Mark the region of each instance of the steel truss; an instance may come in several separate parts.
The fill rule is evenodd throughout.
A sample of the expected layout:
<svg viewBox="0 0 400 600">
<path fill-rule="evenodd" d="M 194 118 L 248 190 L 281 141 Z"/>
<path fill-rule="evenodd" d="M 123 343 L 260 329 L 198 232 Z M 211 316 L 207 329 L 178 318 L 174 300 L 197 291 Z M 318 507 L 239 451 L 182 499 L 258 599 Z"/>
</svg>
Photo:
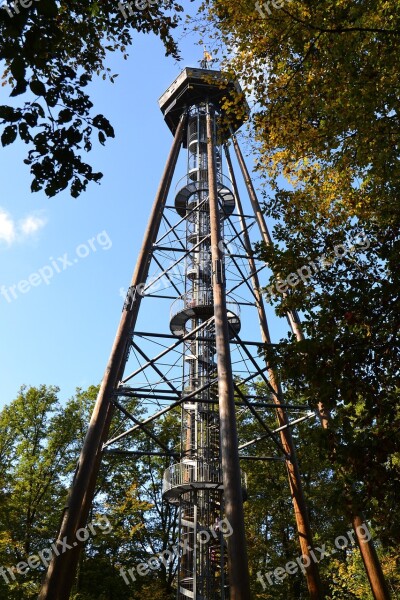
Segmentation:
<svg viewBox="0 0 400 600">
<path fill-rule="evenodd" d="M 224 216 L 224 229 L 223 250 L 228 304 L 235 307 L 232 311 L 240 314 L 240 307 L 246 307 L 253 312 L 252 322 L 257 322 L 257 313 L 263 333 L 261 341 L 244 339 L 233 329 L 228 339 L 232 361 L 232 373 L 235 381 L 236 410 L 248 412 L 259 425 L 261 434 L 250 441 L 238 445 L 240 460 L 282 461 L 292 465 L 295 458 L 290 432 L 291 428 L 315 416 L 305 405 L 285 405 L 281 391 L 276 385 L 262 352 L 270 344 L 265 307 L 260 290 L 259 274 L 267 267 L 254 253 L 249 237 L 256 224 L 256 216 L 244 216 L 227 143 L 223 147 L 228 164 L 229 178 L 224 184 L 232 188 L 235 200 L 235 209 Z M 192 391 L 185 391 L 185 382 L 182 378 L 182 366 L 194 343 L 210 343 L 210 333 L 215 334 L 214 315 L 195 324 L 192 329 L 177 339 L 173 333 L 140 329 L 132 332 L 129 357 L 124 375 L 115 391 L 113 403 L 134 425 L 104 442 L 104 452 L 125 456 L 144 456 L 139 444 L 147 434 L 160 449 L 151 455 L 171 457 L 174 465 L 180 465 L 186 451 L 181 447 L 166 447 L 147 429 L 150 425 L 166 417 L 170 412 L 183 407 L 201 395 L 203 405 L 215 405 L 211 393 L 218 380 L 215 376 Z M 180 216 L 175 207 L 165 208 L 159 234 L 152 246 L 149 257 L 150 266 L 149 279 L 142 288 L 142 301 L 149 306 L 156 300 L 157 312 L 161 311 L 161 300 L 165 305 L 165 326 L 170 321 L 170 301 L 184 297 L 187 292 L 187 278 L 188 262 L 201 255 L 205 245 L 209 248 L 211 237 L 210 231 L 198 237 L 189 248 L 183 243 L 193 220 L 200 213 L 207 214 L 209 199 L 208 193 L 198 202 L 197 206 Z M 215 582 L 206 584 L 207 596 L 195 590 L 195 579 L 202 575 L 188 566 L 191 558 L 186 557 L 181 578 L 184 583 L 179 584 L 179 598 L 192 597 L 185 594 L 194 593 L 194 598 L 224 598 L 224 589 L 211 593 L 211 588 L 215 589 Z M 134 397 L 147 416 L 140 422 L 124 408 L 123 403 Z M 269 456 L 248 454 L 246 449 L 268 439 L 272 447 Z M 252 387 L 258 380 L 263 382 L 269 396 L 256 399 Z M 188 522 L 193 523 L 194 513 L 190 517 L 185 510 L 181 530 L 194 541 Z M 279 409 L 279 427 L 273 429 L 266 424 Z M 184 506 L 195 506 L 197 501 L 182 492 Z M 118 449 L 118 443 L 128 438 L 132 441 L 130 450 Z M 311 535 L 307 524 L 301 523 L 302 531 L 306 533 L 307 544 L 311 544 Z M 306 413 L 291 421 L 287 418 L 290 411 Z M 223 547 L 219 553 L 221 573 L 225 568 Z M 219 210 L 224 213 L 223 199 L 219 198 Z M 222 497 L 213 500 L 222 506 Z M 210 512 L 209 519 L 216 513 Z"/>
<path fill-rule="evenodd" d="M 181 540 L 188 540 L 192 552 L 178 558 L 178 599 L 211 600 L 246 600 L 250 598 L 242 500 L 247 497 L 245 473 L 240 471 L 239 461 L 259 460 L 284 462 L 287 470 L 302 553 L 308 556 L 312 550 L 312 539 L 292 435 L 292 427 L 315 416 L 308 407 L 285 402 L 279 380 L 265 359 L 265 348 L 271 344 L 259 275 L 266 267 L 252 250 L 251 235 L 270 240 L 259 205 L 232 128 L 230 133 L 221 134 L 218 124 L 222 111 L 221 73 L 184 70 L 186 74 L 166 94 L 161 103 L 166 120 L 174 134 L 174 140 L 155 200 L 141 250 L 123 309 L 120 324 L 82 451 L 56 543 L 61 549 L 65 540 L 75 542 L 75 532 L 86 524 L 102 456 L 108 453 L 121 456 L 165 456 L 171 458 L 171 467 L 164 473 L 163 498 L 179 507 L 179 528 Z M 67 553 L 54 554 L 40 594 L 40 600 L 68 600 L 80 550 L 79 544 Z M 178 408 L 181 412 L 182 434 L 179 444 L 173 445 L 160 439 L 153 427 Z M 253 215 L 244 214 L 229 150 L 232 140 L 249 195 Z M 188 165 L 184 183 L 177 186 L 174 205 L 167 203 L 181 146 L 187 147 Z M 250 441 L 237 439 L 236 416 L 251 415 L 260 433 Z M 221 531 L 199 548 L 198 536 L 226 517 L 233 528 L 228 544 Z M 305 568 L 310 597 L 315 600 L 323 597 L 315 562 Z M 112 416 L 118 410 L 125 419 L 123 431 L 112 431 Z M 287 316 L 290 326 L 301 335 L 298 315 L 294 311 Z M 270 440 L 269 456 L 254 453 L 262 440 Z M 143 415 L 140 419 L 129 410 L 129 401 L 134 398 Z M 143 439 L 151 440 L 152 449 L 143 453 Z M 218 83 L 205 83 L 199 76 L 209 78 L 211 73 Z M 269 424 L 275 414 L 279 426 L 273 430 Z M 223 173 L 223 154 L 227 162 L 229 178 Z M 151 330 L 145 325 L 154 320 L 157 328 Z M 267 392 L 260 397 L 260 381 Z M 289 420 L 290 411 L 296 411 L 296 419 Z M 254 328 L 257 321 L 262 335 Z"/>
</svg>

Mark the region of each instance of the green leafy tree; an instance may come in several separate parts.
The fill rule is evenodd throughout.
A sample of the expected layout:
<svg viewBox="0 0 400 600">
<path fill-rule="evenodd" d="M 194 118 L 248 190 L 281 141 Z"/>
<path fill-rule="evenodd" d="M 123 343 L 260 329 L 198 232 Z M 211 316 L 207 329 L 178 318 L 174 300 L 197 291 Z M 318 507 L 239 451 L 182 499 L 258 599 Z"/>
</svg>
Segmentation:
<svg viewBox="0 0 400 600">
<path fill-rule="evenodd" d="M 400 39 L 400 2 L 371 1 L 301 2 L 255 3 L 245 0 L 233 4 L 223 0 L 202 3 L 207 26 L 215 26 L 215 54 L 229 72 L 239 73 L 242 85 L 253 101 L 249 144 L 257 153 L 256 171 L 264 190 L 266 216 L 274 220 L 274 246 L 257 248 L 275 275 L 264 282 L 266 295 L 282 317 L 288 308 L 301 311 L 306 339 L 298 344 L 289 333 L 275 350 L 269 349 L 267 358 L 276 366 L 292 398 L 303 397 L 311 408 L 322 402 L 331 413 L 330 431 L 315 433 L 316 447 L 332 469 L 337 511 L 362 510 L 380 541 L 385 564 L 389 565 L 397 554 L 400 528 L 396 506 L 400 488 L 398 427 L 399 371 L 399 208 L 399 146 L 396 141 L 399 119 L 398 59 Z M 276 289 L 278 272 L 288 294 L 284 295 Z M 294 273 L 290 284 L 286 278 Z"/>
<path fill-rule="evenodd" d="M 1 412 L 0 470 L 2 479 L 0 502 L 0 564 L 14 568 L 14 578 L 0 578 L 1 597 L 7 600 L 36 598 L 44 566 L 19 574 L 14 566 L 51 545 L 58 527 L 59 517 L 74 470 L 98 388 L 79 390 L 64 406 L 59 403 L 56 388 L 41 386 L 37 388 L 22 388 L 18 398 Z M 76 600 L 94 600 L 175 598 L 176 559 L 144 575 L 138 573 L 137 567 L 177 543 L 176 509 L 161 501 L 162 476 L 171 459 L 160 457 L 137 457 L 130 454 L 131 441 L 128 436 L 118 448 L 127 454 L 105 453 L 93 507 L 88 521 L 96 526 L 86 542 L 80 561 L 72 598 Z M 307 597 L 305 581 L 300 572 L 270 586 L 266 575 L 298 557 L 299 549 L 284 463 L 280 461 L 242 461 L 248 478 L 248 499 L 245 506 L 252 587 L 255 598 L 285 600 Z M 350 527 L 338 508 L 337 484 L 328 459 L 314 452 L 321 432 L 317 426 L 304 423 L 294 434 L 317 545 L 325 543 L 333 547 L 335 538 L 346 533 Z M 368 589 L 357 548 L 351 547 L 320 563 L 321 571 L 334 599 L 368 598 Z M 180 433 L 180 412 L 176 410 L 157 423 L 151 424 L 151 432 L 172 449 L 178 450 Z M 242 444 L 261 434 L 258 426 L 244 409 L 239 415 L 239 432 Z M 396 554 L 382 552 L 382 559 L 387 573 L 396 587 Z M 277 457 L 275 447 L 266 439 L 259 443 L 257 451 L 262 455 Z M 144 411 L 135 399 L 124 399 L 125 406 L 137 419 Z M 142 452 L 154 449 L 148 437 L 141 432 L 135 440 Z M 131 422 L 116 412 L 114 423 L 115 431 L 122 432 Z M 264 417 L 270 427 L 275 428 L 275 415 L 270 411 Z M 257 395 L 269 397 L 264 384 L 257 384 Z M 294 400 L 288 388 L 287 401 Z"/>
<path fill-rule="evenodd" d="M 107 538 L 107 553 L 111 556 L 121 582 L 125 582 L 124 587 L 135 599 L 160 596 L 164 598 L 175 597 L 174 584 L 177 564 L 176 560 L 165 563 L 158 561 L 159 567 L 154 570 L 144 568 L 142 573 L 138 573 L 137 567 L 148 563 L 150 558 L 158 556 L 164 551 L 172 549 L 177 542 L 177 508 L 162 501 L 162 482 L 164 471 L 170 464 L 170 457 L 146 456 L 140 457 L 129 455 L 132 442 L 128 436 L 118 447 L 127 452 L 126 456 L 119 454 L 105 454 L 99 484 L 98 497 L 105 503 L 110 520 L 113 524 L 112 536 Z M 179 448 L 180 430 L 180 410 L 175 410 L 160 421 L 148 425 L 148 430 L 164 444 L 175 451 Z M 144 433 L 138 431 L 135 441 L 135 448 L 144 453 L 154 451 L 154 442 Z M 137 418 L 143 417 L 143 410 L 137 400 L 125 399 L 124 406 Z M 115 432 L 130 426 L 130 421 L 120 416 L 117 411 L 114 424 Z M 124 570 L 125 578 L 120 572 Z"/>
<path fill-rule="evenodd" d="M 31 189 L 35 192 L 43 189 L 48 196 L 53 196 L 70 185 L 71 196 L 77 197 L 91 181 L 98 182 L 102 177 L 83 158 L 92 148 L 95 133 L 103 146 L 107 138 L 114 137 L 114 131 L 106 116 L 94 113 L 87 87 L 95 75 L 114 82 L 115 77 L 106 64 L 107 53 L 119 51 L 127 58 L 127 51 L 136 32 L 153 33 L 162 40 L 167 54 L 177 57 L 177 47 L 171 34 L 177 25 L 182 7 L 172 0 L 169 5 L 159 2 L 148 3 L 145 9 L 141 10 L 110 0 L 80 0 L 72 3 L 61 0 L 41 0 L 26 8 L 7 0 L 0 10 L 0 59 L 4 66 L 2 76 L 3 86 L 11 86 L 12 103 L 0 107 L 0 123 L 5 125 L 1 135 L 2 146 L 8 146 L 19 138 L 30 147 L 25 162 L 30 168 L 33 179 Z"/>
<path fill-rule="evenodd" d="M 62 408 L 57 398 L 58 388 L 41 386 L 37 388 L 22 387 L 16 400 L 2 410 L 0 417 L 1 436 L 2 440 L 0 454 L 2 481 L 0 497 L 0 564 L 12 568 L 0 580 L 2 597 L 14 599 L 35 597 L 43 567 L 39 564 L 37 569 L 22 567 L 19 573 L 15 567 L 51 544 L 60 517 L 55 507 L 61 507 L 65 499 L 66 487 L 76 459 L 79 441 L 76 435 L 76 427 L 82 415 L 82 407 L 75 401 Z"/>
<path fill-rule="evenodd" d="M 72 478 L 98 390 L 95 386 L 80 390 L 63 405 L 59 401 L 57 388 L 43 385 L 37 388 L 22 387 L 17 399 L 0 412 L 0 471 L 2 483 L 0 497 L 0 564 L 5 567 L 0 578 L 0 595 L 7 600 L 24 600 L 37 597 L 42 577 L 46 566 L 42 560 L 33 569 L 22 566 L 29 558 L 50 547 L 56 535 L 62 510 Z M 137 573 L 136 567 L 176 543 L 176 509 L 162 502 L 161 489 L 163 471 L 169 464 L 169 459 L 153 457 L 136 458 L 109 453 L 105 455 L 89 520 L 88 535 L 80 561 L 73 594 L 75 600 L 110 600 L 123 597 L 132 599 L 150 597 L 151 591 L 163 598 L 171 597 L 177 561 L 161 564 L 159 569 L 146 576 Z M 178 414 L 165 417 L 164 422 L 152 428 L 153 433 L 172 446 L 178 442 L 180 430 Z M 131 423 L 121 413 L 115 412 L 114 426 L 120 433 Z M 143 411 L 135 399 L 126 399 L 125 407 L 139 419 Z M 119 570 L 123 567 L 134 570 L 135 575 L 126 583 Z M 143 451 L 150 450 L 149 439 L 139 435 L 139 446 Z M 120 448 L 129 451 L 131 440 L 127 438 Z"/>
<path fill-rule="evenodd" d="M 273 443 L 267 438 L 241 452 L 276 458 L 268 461 L 242 460 L 241 467 L 247 474 L 248 496 L 245 506 L 246 528 L 252 591 L 253 597 L 262 600 L 286 600 L 305 599 L 309 597 L 304 576 L 299 568 L 293 572 L 293 562 L 300 558 L 300 549 L 284 462 L 276 460 L 279 456 Z M 350 522 L 343 513 L 343 502 L 340 492 L 341 486 L 332 467 L 330 457 L 321 451 L 321 430 L 317 421 L 308 420 L 294 428 L 293 432 L 312 529 L 314 533 L 315 554 L 328 599 L 352 600 L 357 598 L 368 600 L 373 600 L 359 550 L 352 538 L 353 530 Z M 380 528 L 372 529 L 372 534 L 376 542 L 384 571 L 390 582 L 394 599 L 398 590 L 398 574 L 396 570 L 397 550 L 385 549 L 383 543 L 377 539 Z M 239 436 L 241 444 L 260 436 L 264 431 L 244 413 L 239 420 Z M 289 386 L 285 391 L 285 402 L 303 404 L 307 413 L 308 406 L 304 396 L 294 396 Z M 259 411 L 271 429 L 276 428 L 276 420 L 273 411 Z M 280 582 L 274 575 L 275 568 L 285 569 L 285 565 L 291 565 L 292 574 L 286 574 Z M 264 383 L 258 383 L 256 395 L 268 398 L 269 394 Z M 377 523 L 377 519 L 369 513 L 369 522 Z M 326 555 L 317 549 L 326 547 Z M 347 538 L 347 546 L 343 544 L 342 537 Z M 334 543 L 340 539 L 340 543 L 339 547 Z"/>
</svg>

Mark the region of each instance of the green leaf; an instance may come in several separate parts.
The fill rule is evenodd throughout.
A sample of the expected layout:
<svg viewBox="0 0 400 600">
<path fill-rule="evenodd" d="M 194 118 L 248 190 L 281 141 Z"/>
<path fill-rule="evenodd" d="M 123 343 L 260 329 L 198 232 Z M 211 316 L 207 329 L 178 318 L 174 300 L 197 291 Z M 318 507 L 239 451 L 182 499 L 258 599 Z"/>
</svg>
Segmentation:
<svg viewBox="0 0 400 600">
<path fill-rule="evenodd" d="M 34 179 L 31 184 L 31 191 L 33 192 L 37 192 L 41 190 L 42 188 L 42 183 L 41 185 L 37 179 Z"/>
<path fill-rule="evenodd" d="M 27 86 L 27 82 L 23 79 L 19 80 L 18 80 L 17 84 L 13 90 L 10 95 L 11 97 L 15 97 L 22 94 L 26 92 Z"/>
<path fill-rule="evenodd" d="M 16 125 L 10 125 L 12 126 L 7 126 L 4 130 L 1 137 L 1 142 L 3 146 L 3 147 L 12 144 L 15 140 L 17 136 L 17 129 Z"/>
<path fill-rule="evenodd" d="M 32 103 L 31 107 L 36 109 L 39 116 L 43 118 L 45 118 L 45 113 L 43 107 L 38 103 Z"/>
<path fill-rule="evenodd" d="M 84 73 L 86 74 L 81 75 L 79 79 L 79 83 L 81 87 L 84 87 L 88 85 L 92 78 L 90 74 Z"/>
<path fill-rule="evenodd" d="M 53 0 L 40 0 L 37 5 L 37 9 L 39 13 L 43 14 L 44 16 L 53 18 L 57 16 L 58 16 L 58 8 L 57 3 Z"/>
<path fill-rule="evenodd" d="M 32 80 L 30 83 L 30 88 L 33 94 L 37 96 L 44 96 L 46 93 L 46 88 L 44 84 L 41 81 L 37 80 Z"/>
<path fill-rule="evenodd" d="M 65 123 L 71 121 L 73 117 L 73 113 L 71 110 L 67 109 L 62 109 L 64 110 L 61 110 L 58 116 L 58 122 L 61 123 Z"/>
<path fill-rule="evenodd" d="M 0 107 L 0 118 L 6 120 L 4 121 L 14 122 L 19 121 L 21 117 L 20 112 L 9 106 L 3 105 L 1 106 Z"/>
<path fill-rule="evenodd" d="M 25 143 L 29 143 L 32 139 L 31 134 L 30 136 L 29 129 L 27 123 L 21 122 L 23 123 L 20 123 L 18 128 L 20 137 Z"/>
<path fill-rule="evenodd" d="M 93 120 L 93 125 L 99 129 L 103 130 L 107 136 L 107 137 L 111 137 L 114 138 L 115 136 L 114 130 L 109 121 L 102 115 L 96 115 Z"/>
<path fill-rule="evenodd" d="M 46 94 L 46 100 L 47 104 L 51 107 L 55 107 L 59 99 L 59 95 L 57 91 L 53 88 Z"/>
<path fill-rule="evenodd" d="M 13 76 L 17 81 L 24 80 L 26 72 L 25 63 L 22 57 L 20 56 L 16 56 L 12 62 L 10 66 L 10 69 Z"/>
<path fill-rule="evenodd" d="M 26 123 L 32 127 L 34 127 L 37 125 L 38 117 L 37 113 L 31 112 L 26 112 L 28 113 L 24 113 L 23 118 L 26 122 Z"/>
<path fill-rule="evenodd" d="M 75 177 L 71 185 L 70 192 L 72 197 L 77 198 L 80 194 L 83 191 L 84 187 L 79 178 Z"/>
</svg>

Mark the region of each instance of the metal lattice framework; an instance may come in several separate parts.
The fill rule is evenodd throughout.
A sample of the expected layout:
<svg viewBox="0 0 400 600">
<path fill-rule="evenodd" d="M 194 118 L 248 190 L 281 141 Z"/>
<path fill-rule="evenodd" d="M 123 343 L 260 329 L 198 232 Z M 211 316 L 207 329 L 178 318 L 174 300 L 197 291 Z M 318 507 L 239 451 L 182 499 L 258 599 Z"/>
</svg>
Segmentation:
<svg viewBox="0 0 400 600">
<path fill-rule="evenodd" d="M 246 498 L 245 460 L 281 460 L 286 464 L 302 553 L 307 556 L 312 549 L 312 540 L 291 431 L 292 426 L 316 415 L 304 407 L 285 404 L 279 382 L 264 358 L 263 347 L 271 343 L 259 278 L 266 265 L 254 255 L 251 240 L 252 234 L 270 244 L 269 234 L 235 135 L 241 121 L 224 130 L 219 129 L 220 118 L 224 117 L 223 98 L 229 93 L 239 93 L 237 85 L 226 81 L 220 72 L 186 68 L 159 102 L 166 120 L 174 135 L 174 141 L 153 208 L 141 251 L 123 310 L 122 318 L 81 456 L 57 541 L 72 538 L 87 519 L 102 455 L 106 452 L 124 453 L 129 438 L 129 455 L 143 456 L 141 441 L 145 435 L 153 442 L 151 454 L 170 457 L 171 463 L 164 476 L 163 495 L 165 501 L 178 506 L 180 540 L 189 542 L 190 552 L 179 558 L 177 587 L 179 600 L 190 598 L 197 600 L 249 599 L 249 588 L 242 500 Z M 67 600 L 80 547 L 69 553 L 53 557 L 40 598 Z M 181 412 L 181 439 L 178 447 L 165 444 L 151 429 L 151 424 L 164 418 L 178 406 Z M 236 419 L 243 412 L 250 414 L 258 425 L 259 433 L 253 440 L 241 443 L 237 438 Z M 233 144 L 250 198 L 249 214 L 244 214 L 229 150 Z M 169 193 L 181 146 L 187 151 L 187 173 L 177 184 L 174 197 Z M 321 598 L 317 566 L 310 560 L 306 576 L 311 598 Z M 114 410 L 119 410 L 133 425 L 122 432 L 109 435 Z M 127 401 L 136 398 L 145 415 L 140 420 L 128 411 Z M 256 445 L 263 439 L 270 439 L 271 456 L 259 456 Z M 289 312 L 288 321 L 299 340 L 302 336 L 297 314 Z M 233 534 L 227 540 L 217 526 L 226 517 L 231 525 Z M 273 431 L 267 423 L 272 410 L 278 417 L 278 427 Z M 203 531 L 218 531 L 205 543 L 198 543 Z M 150 330 L 148 314 L 157 314 L 155 331 Z M 269 392 L 260 396 L 256 384 L 261 381 Z M 288 411 L 296 412 L 289 421 Z"/>
</svg>

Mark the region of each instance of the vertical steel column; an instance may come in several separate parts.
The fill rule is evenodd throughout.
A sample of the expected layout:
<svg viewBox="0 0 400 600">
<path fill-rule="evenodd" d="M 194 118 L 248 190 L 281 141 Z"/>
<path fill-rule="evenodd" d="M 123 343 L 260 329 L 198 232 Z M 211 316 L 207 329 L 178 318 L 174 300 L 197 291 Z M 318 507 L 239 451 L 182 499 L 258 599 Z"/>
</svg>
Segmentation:
<svg viewBox="0 0 400 600">
<path fill-rule="evenodd" d="M 213 288 L 219 398 L 221 455 L 224 489 L 225 514 L 232 527 L 233 532 L 228 541 L 228 569 L 231 600 L 250 600 L 250 593 L 247 554 L 240 468 L 239 463 L 238 443 L 234 399 L 234 391 L 229 342 L 229 329 L 226 304 L 225 275 L 221 245 L 221 238 L 216 179 L 215 157 L 214 153 L 215 141 L 211 114 L 212 106 L 207 102 L 207 135 L 208 157 L 209 196 L 211 235 L 211 251 L 213 270 Z"/>
<path fill-rule="evenodd" d="M 73 583 L 81 544 L 77 543 L 76 531 L 86 523 L 93 497 L 95 485 L 101 462 L 102 446 L 108 434 L 112 415 L 112 395 L 122 376 L 129 349 L 132 330 L 136 322 L 142 296 L 136 293 L 130 302 L 126 302 L 108 363 L 81 453 L 56 543 L 59 553 L 54 553 L 39 596 L 39 600 L 68 600 Z M 131 292 L 147 279 L 151 257 L 152 247 L 156 239 L 180 150 L 185 123 L 185 113 L 180 120 L 155 200 L 150 218 L 131 283 Z M 63 553 L 63 539 L 73 548 Z"/>
<path fill-rule="evenodd" d="M 242 173 L 260 232 L 263 240 L 266 246 L 270 246 L 273 242 L 266 223 L 249 173 L 241 151 L 235 135 L 232 133 L 232 139 L 235 151 Z M 287 311 L 287 318 L 293 333 L 298 341 L 304 340 L 304 335 L 302 329 L 300 320 L 297 311 Z M 329 414 L 321 402 L 318 405 L 318 415 L 322 425 L 326 429 L 328 426 Z"/>
<path fill-rule="evenodd" d="M 354 530 L 357 538 L 357 542 L 361 552 L 365 568 L 375 600 L 390 600 L 390 595 L 376 550 L 372 539 L 368 540 L 364 539 L 357 528 L 356 523 L 363 523 L 363 516 L 353 509 L 353 501 L 348 496 L 349 513 Z M 246 185 L 249 196 L 262 238 L 266 245 L 272 245 L 272 239 L 269 232 L 249 173 L 235 135 L 231 129 L 233 143 L 235 151 Z M 290 312 L 289 310 L 287 317 L 293 333 L 298 341 L 304 340 L 300 319 L 296 311 Z M 329 429 L 330 414 L 323 404 L 319 402 L 318 407 L 318 413 L 321 424 L 325 430 Z"/>
<path fill-rule="evenodd" d="M 357 542 L 373 595 L 375 600 L 391 600 L 391 595 L 387 585 L 377 553 L 372 540 L 370 540 L 361 533 L 361 527 L 366 524 L 361 514 L 352 514 L 351 516 L 353 528 L 356 534 Z"/>
<path fill-rule="evenodd" d="M 308 558 L 308 565 L 305 574 L 310 595 L 313 600 L 318 600 L 324 597 L 318 568 L 313 559 L 311 553 L 313 549 L 313 542 L 307 507 L 303 489 L 296 451 L 290 426 L 280 431 L 280 437 L 282 445 L 289 457 L 285 462 L 287 469 L 298 534 L 302 555 Z M 252 282 L 259 318 L 262 340 L 266 345 L 271 343 L 264 302 L 260 290 L 260 285 L 255 262 L 252 256 L 252 251 L 250 239 L 247 230 L 235 175 L 233 169 L 230 154 L 227 146 L 225 144 L 225 152 L 230 178 L 232 182 L 235 198 L 236 206 L 243 235 L 243 242 L 247 253 Z M 268 368 L 269 381 L 276 394 L 272 400 L 277 404 L 283 404 L 283 396 L 281 386 L 277 376 L 273 369 Z M 288 424 L 288 418 L 285 410 L 277 406 L 276 410 L 279 426 L 281 427 Z"/>
<path fill-rule="evenodd" d="M 233 168 L 230 153 L 226 143 L 224 147 L 228 170 L 230 179 L 232 183 L 235 199 L 236 208 L 239 218 L 240 227 L 243 234 L 243 244 L 249 257 L 248 260 L 254 295 L 255 296 L 261 331 L 262 339 L 263 343 L 270 343 L 270 338 L 268 325 L 264 302 L 262 296 L 260 289 L 260 284 L 255 261 L 252 255 L 251 243 L 246 226 L 242 205 L 238 189 L 236 177 Z"/>
<path fill-rule="evenodd" d="M 213 321 L 205 330 L 193 335 L 184 345 L 182 395 L 199 391 L 181 406 L 181 461 L 166 470 L 166 480 L 174 482 L 178 478 L 183 487 L 172 486 L 164 500 L 179 505 L 180 520 L 179 537 L 182 542 L 189 541 L 192 550 L 178 558 L 177 578 L 178 598 L 182 600 L 223 600 L 225 593 L 221 583 L 222 575 L 226 566 L 223 536 L 217 541 L 220 554 L 219 571 L 217 567 L 217 555 L 215 543 L 198 544 L 201 535 L 223 518 L 223 496 L 219 446 L 219 418 L 217 392 L 211 388 L 211 380 L 215 378 L 215 331 Z M 200 324 L 208 321 L 213 311 L 210 226 L 208 203 L 207 135 L 206 126 L 206 107 L 203 102 L 190 107 L 188 113 L 187 138 L 188 160 L 186 184 L 177 194 L 175 204 L 178 214 L 186 213 L 186 251 L 184 283 L 184 294 L 179 296 L 171 306 L 170 328 L 179 338 L 188 328 L 194 333 Z"/>
<path fill-rule="evenodd" d="M 232 140 L 241 171 L 244 179 L 251 203 L 256 219 L 263 241 L 268 246 L 272 245 L 273 242 L 264 218 L 253 184 L 242 154 L 235 135 L 231 129 Z M 287 315 L 288 321 L 294 334 L 298 342 L 304 339 L 300 320 L 296 311 L 288 311 Z"/>
</svg>

